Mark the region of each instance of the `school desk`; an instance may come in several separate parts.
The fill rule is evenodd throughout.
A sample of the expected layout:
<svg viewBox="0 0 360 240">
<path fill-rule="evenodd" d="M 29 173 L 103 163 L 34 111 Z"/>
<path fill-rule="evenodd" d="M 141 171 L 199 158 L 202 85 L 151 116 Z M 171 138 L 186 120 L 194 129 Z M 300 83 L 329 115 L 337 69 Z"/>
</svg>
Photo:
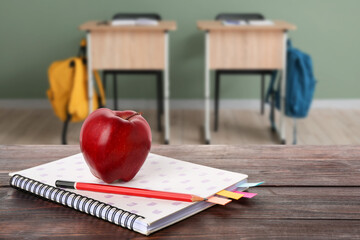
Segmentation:
<svg viewBox="0 0 360 240">
<path fill-rule="evenodd" d="M 286 81 L 286 53 L 287 31 L 296 29 L 295 25 L 282 21 L 274 21 L 274 24 L 269 26 L 254 26 L 250 25 L 234 26 L 224 26 L 221 21 L 197 21 L 198 30 L 205 31 L 205 115 L 204 119 L 205 135 L 205 141 L 209 144 L 211 140 L 210 127 L 210 70 L 233 70 L 250 71 L 281 70 L 281 97 L 279 127 L 276 129 L 281 139 L 282 143 L 286 142 L 284 114 Z"/>
<path fill-rule="evenodd" d="M 249 192 L 259 193 L 253 198 L 234 201 L 225 206 L 215 206 L 157 232 L 151 235 L 149 239 L 343 239 L 360 239 L 360 146 L 253 146 L 186 145 L 182 146 L 168 145 L 152 146 L 152 152 L 158 154 L 212 167 L 243 173 L 249 175 L 249 182 L 266 181 L 263 185 L 250 189 Z M 9 172 L 17 171 L 72 155 L 80 152 L 79 146 L 72 145 L 60 146 L 49 145 L 45 146 L 31 145 L 19 146 L 0 146 L 0 239 L 25 239 L 70 239 L 74 238 L 89 239 L 145 239 L 149 238 L 129 230 L 52 202 L 46 201 L 28 193 L 13 189 L 9 185 Z"/>
<path fill-rule="evenodd" d="M 169 144 L 170 136 L 169 101 L 169 36 L 168 32 L 172 30 L 176 30 L 176 23 L 173 21 L 160 21 L 158 25 L 154 26 L 112 26 L 106 23 L 97 21 L 90 21 L 81 25 L 79 29 L 87 32 L 87 64 L 89 80 L 88 85 L 89 111 L 90 113 L 93 111 L 91 102 L 93 93 L 93 70 L 116 70 L 139 71 L 163 70 L 164 87 L 163 89 L 164 119 L 165 130 L 164 133 L 164 142 Z"/>
</svg>

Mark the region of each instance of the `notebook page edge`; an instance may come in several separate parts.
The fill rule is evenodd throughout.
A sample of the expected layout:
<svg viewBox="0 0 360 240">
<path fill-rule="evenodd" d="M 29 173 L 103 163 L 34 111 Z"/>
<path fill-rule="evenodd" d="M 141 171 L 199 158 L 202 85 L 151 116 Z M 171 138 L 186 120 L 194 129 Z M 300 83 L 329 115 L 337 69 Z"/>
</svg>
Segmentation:
<svg viewBox="0 0 360 240">
<path fill-rule="evenodd" d="M 149 230 L 150 234 L 155 232 L 172 225 L 183 220 L 203 211 L 217 204 L 215 204 L 207 202 L 198 202 L 167 216 L 154 222 L 150 223 L 149 228 Z M 225 190 L 232 191 L 238 188 L 235 186 L 240 183 L 246 183 L 247 181 L 247 177 L 242 180 L 225 189 Z M 181 217 L 175 217 L 182 213 Z M 164 225 L 162 222 L 165 221 Z M 158 224 L 158 226 L 155 225 Z M 216 194 L 215 192 L 214 195 Z"/>
</svg>

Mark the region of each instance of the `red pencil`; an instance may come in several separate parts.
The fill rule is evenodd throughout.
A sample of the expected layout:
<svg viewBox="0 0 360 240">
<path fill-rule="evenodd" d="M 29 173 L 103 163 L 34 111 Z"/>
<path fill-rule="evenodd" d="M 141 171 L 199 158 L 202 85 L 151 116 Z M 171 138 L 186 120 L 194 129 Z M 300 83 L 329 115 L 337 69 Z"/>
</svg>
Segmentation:
<svg viewBox="0 0 360 240">
<path fill-rule="evenodd" d="M 74 189 L 81 190 L 97 192 L 117 194 L 142 197 L 155 198 L 169 200 L 181 201 L 188 202 L 195 202 L 207 200 L 207 199 L 194 195 L 190 194 L 178 193 L 159 191 L 144 189 L 125 187 L 107 185 L 90 183 L 75 182 L 67 181 L 57 180 L 55 184 L 57 187 Z"/>
</svg>

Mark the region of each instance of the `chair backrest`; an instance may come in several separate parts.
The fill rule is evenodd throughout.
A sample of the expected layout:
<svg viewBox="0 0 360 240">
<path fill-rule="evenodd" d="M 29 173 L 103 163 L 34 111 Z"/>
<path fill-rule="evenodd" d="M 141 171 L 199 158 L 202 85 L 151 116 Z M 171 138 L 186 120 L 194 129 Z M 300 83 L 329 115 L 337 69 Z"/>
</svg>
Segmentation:
<svg viewBox="0 0 360 240">
<path fill-rule="evenodd" d="M 258 13 L 219 13 L 215 18 L 215 20 L 246 20 L 244 21 L 253 20 L 264 20 L 265 18 L 262 14 Z"/>
<path fill-rule="evenodd" d="M 146 18 L 160 21 L 161 20 L 161 16 L 159 14 L 151 13 L 118 13 L 113 16 L 113 20 L 118 19 L 131 19 Z"/>
</svg>

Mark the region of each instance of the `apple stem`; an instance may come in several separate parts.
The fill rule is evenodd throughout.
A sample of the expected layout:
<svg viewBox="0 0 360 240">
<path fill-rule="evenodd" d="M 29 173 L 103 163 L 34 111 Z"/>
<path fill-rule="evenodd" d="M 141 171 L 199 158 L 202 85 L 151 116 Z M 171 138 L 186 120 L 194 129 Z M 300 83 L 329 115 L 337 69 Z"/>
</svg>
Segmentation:
<svg viewBox="0 0 360 240">
<path fill-rule="evenodd" d="M 141 115 L 143 113 L 139 113 L 137 112 L 133 114 L 126 118 L 125 120 L 128 120 L 133 117 L 137 115 Z"/>
</svg>

